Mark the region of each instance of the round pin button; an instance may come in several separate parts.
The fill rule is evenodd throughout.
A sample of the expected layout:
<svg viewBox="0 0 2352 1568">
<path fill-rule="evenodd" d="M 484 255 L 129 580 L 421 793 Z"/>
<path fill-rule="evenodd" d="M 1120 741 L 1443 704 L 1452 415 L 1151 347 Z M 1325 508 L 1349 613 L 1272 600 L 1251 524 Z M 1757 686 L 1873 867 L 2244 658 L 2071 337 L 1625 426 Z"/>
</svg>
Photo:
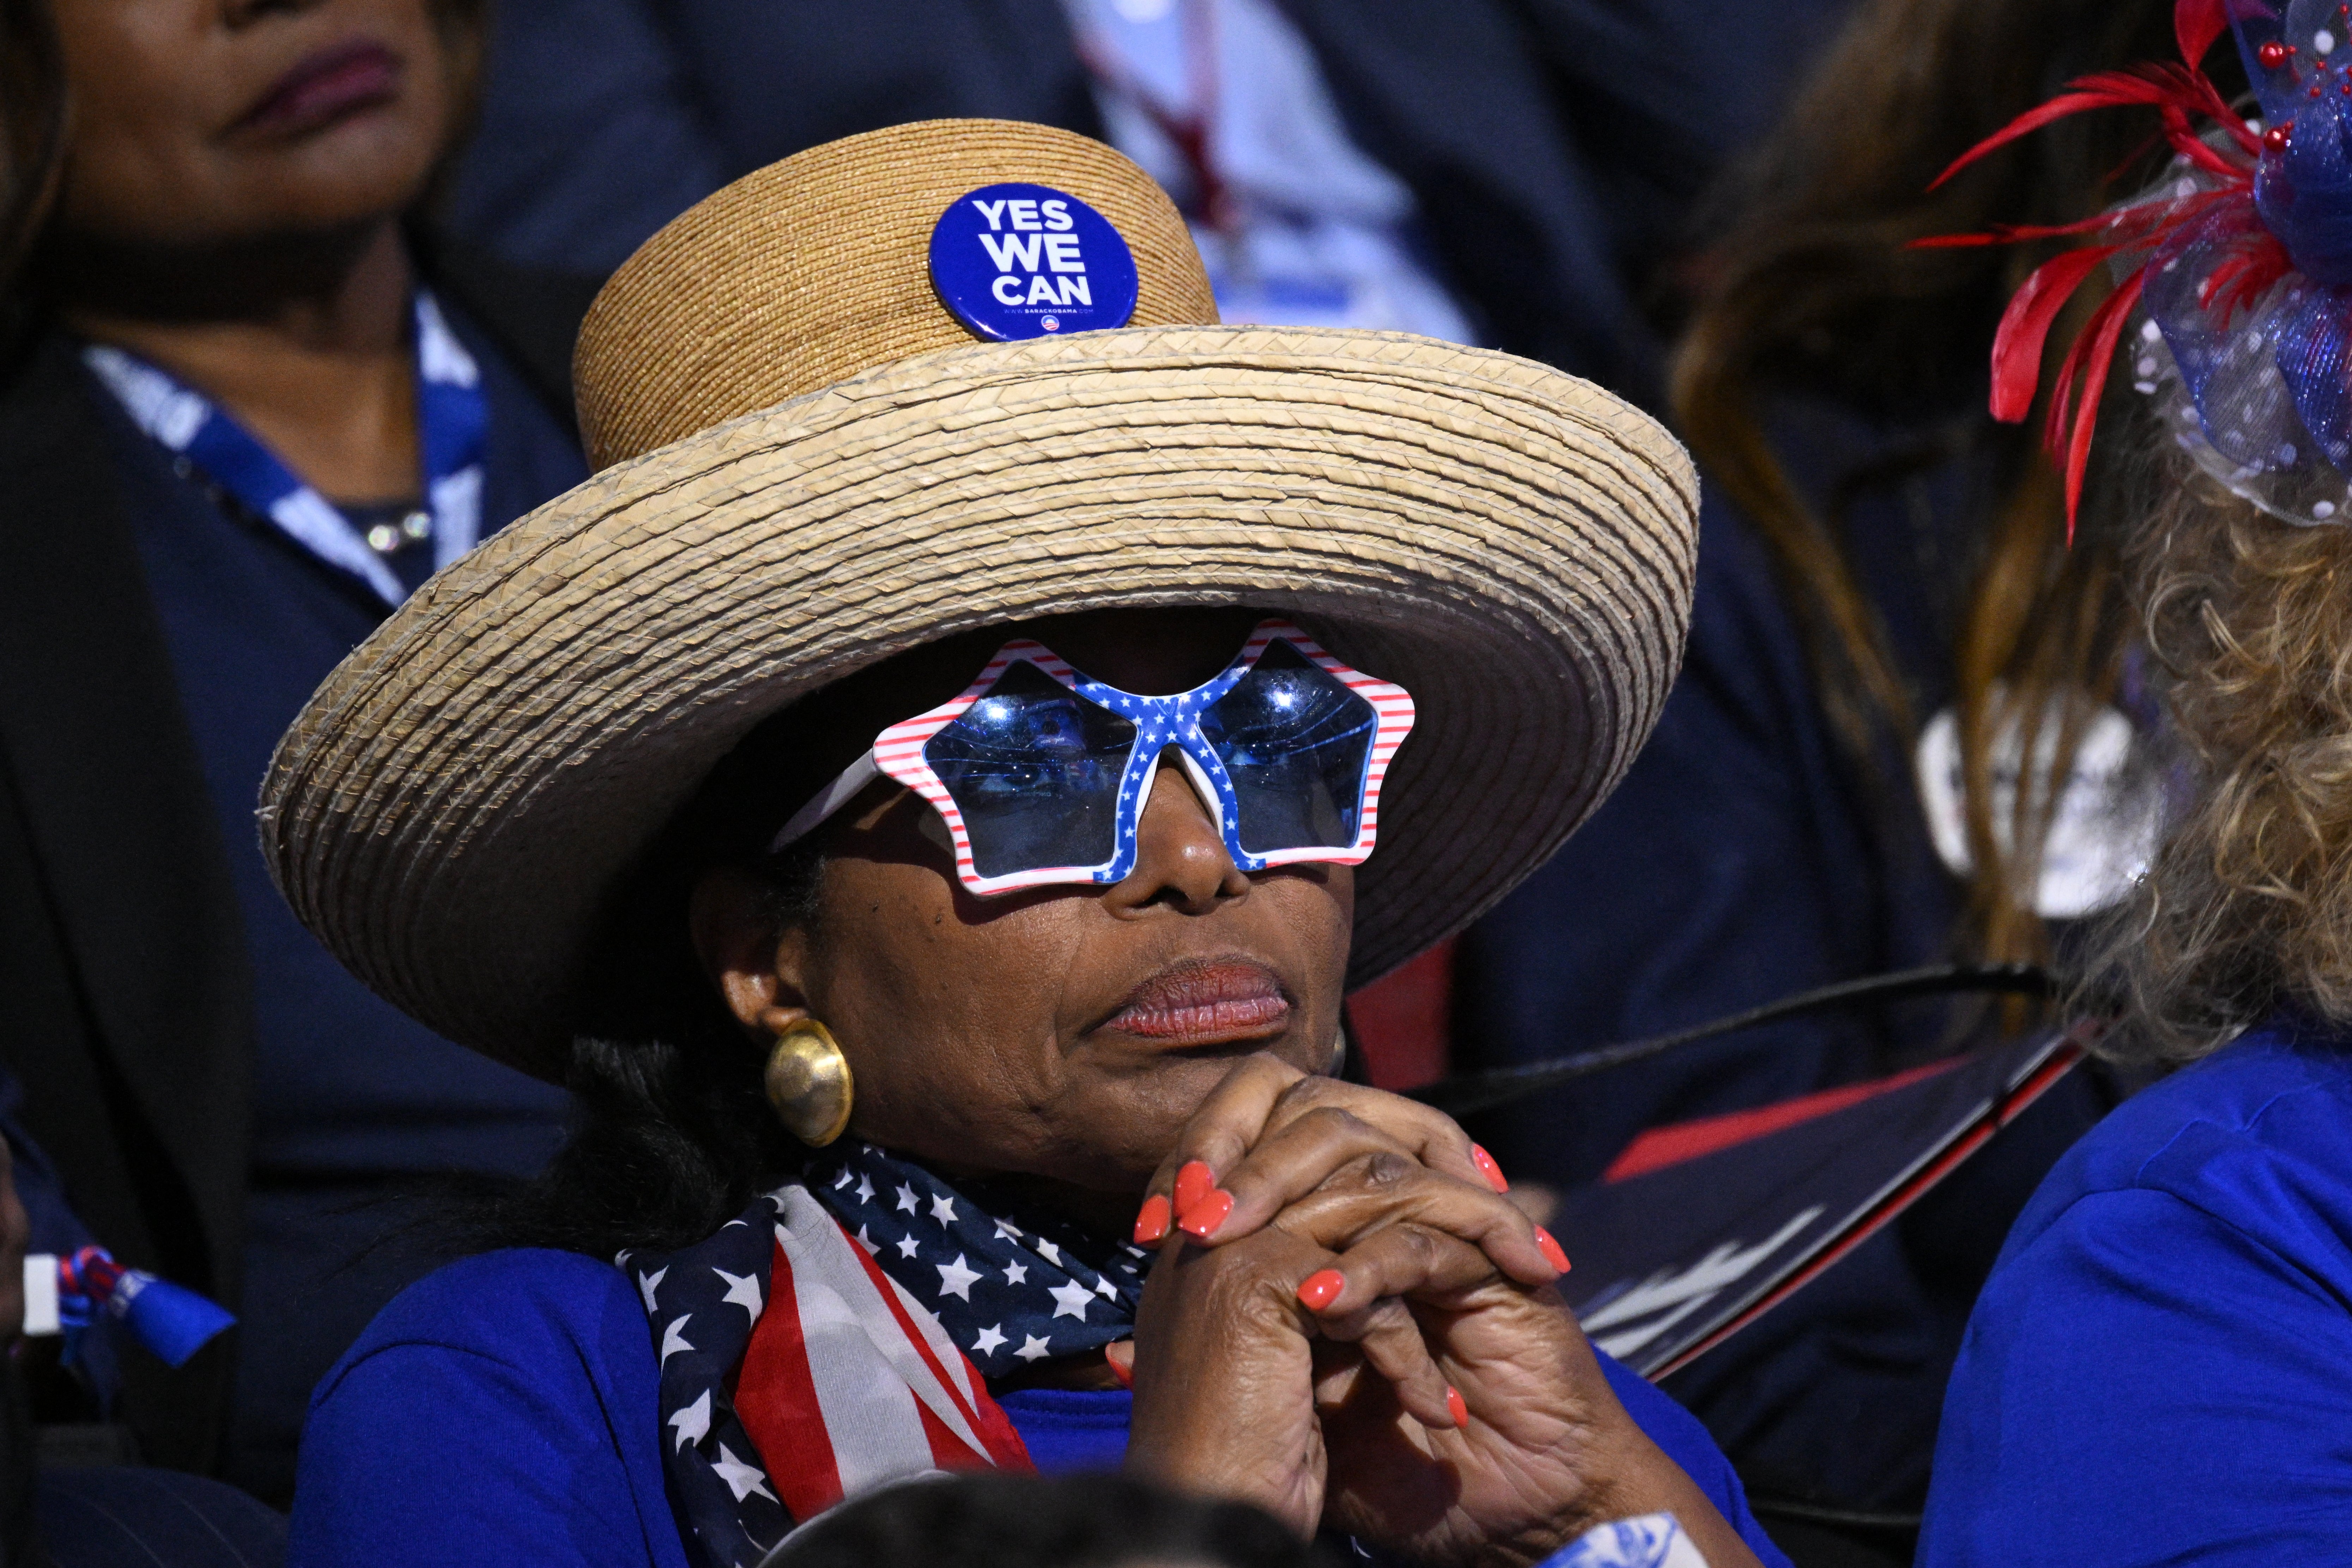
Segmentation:
<svg viewBox="0 0 2352 1568">
<path fill-rule="evenodd" d="M 1096 209 L 1067 193 L 1032 184 L 1008 183 L 981 187 L 956 199 L 935 223 L 929 247 L 930 278 L 942 302 L 973 334 L 990 341 L 1012 341 L 1126 326 L 1136 310 L 1139 279 L 1131 250 L 1115 227 Z"/>
</svg>

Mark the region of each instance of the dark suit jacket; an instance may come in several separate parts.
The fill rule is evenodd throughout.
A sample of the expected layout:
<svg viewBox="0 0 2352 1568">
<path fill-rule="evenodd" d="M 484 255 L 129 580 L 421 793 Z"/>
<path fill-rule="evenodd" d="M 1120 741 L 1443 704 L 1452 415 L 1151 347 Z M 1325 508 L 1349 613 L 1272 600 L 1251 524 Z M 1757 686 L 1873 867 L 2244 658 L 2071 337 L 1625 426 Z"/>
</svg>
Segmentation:
<svg viewBox="0 0 2352 1568">
<path fill-rule="evenodd" d="M 1696 196 L 1735 153 L 1767 129 L 1804 57 L 1846 9 L 1840 0 L 1276 0 L 1313 47 L 1355 141 L 1412 188 L 1438 267 L 1487 342 L 1654 399 L 1660 350 L 1643 307 L 1658 289 Z M 448 216 L 461 233 L 534 265 L 614 267 L 658 226 L 721 183 L 823 141 L 899 122 L 947 116 L 1009 117 L 1100 134 L 1091 92 L 1059 0 L 518 0 L 499 9 L 478 135 L 458 164 Z"/>
<path fill-rule="evenodd" d="M 26 1129 L 51 1152 L 80 1217 L 125 1262 L 159 1272 L 235 1307 L 238 1296 L 252 1062 L 248 967 L 224 850 L 131 530 L 114 485 L 94 384 L 64 332 L 35 328 L 0 366 L 0 1057 L 25 1081 Z M 435 285 L 485 327 L 531 385 L 570 422 L 569 353 L 593 285 L 529 275 L 416 235 L 420 264 Z M 176 1374 L 150 1361 L 126 1364 L 121 1412 L 151 1461 L 201 1470 L 216 1463 L 228 1396 L 231 1345 L 225 1340 Z"/>
</svg>

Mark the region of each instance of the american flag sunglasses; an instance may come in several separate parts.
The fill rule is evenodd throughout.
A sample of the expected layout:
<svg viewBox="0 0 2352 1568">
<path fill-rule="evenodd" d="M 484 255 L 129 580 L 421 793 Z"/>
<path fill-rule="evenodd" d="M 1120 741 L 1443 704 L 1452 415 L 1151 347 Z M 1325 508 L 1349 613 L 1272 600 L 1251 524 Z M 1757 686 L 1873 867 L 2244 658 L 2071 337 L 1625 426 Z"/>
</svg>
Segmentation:
<svg viewBox="0 0 2352 1568">
<path fill-rule="evenodd" d="M 883 730 L 870 749 L 783 826 L 770 847 L 778 851 L 813 831 L 879 775 L 911 787 L 937 811 L 950 833 L 959 879 L 976 895 L 1057 883 L 1117 883 L 1135 868 L 1139 825 L 1162 756 L 1172 747 L 1237 867 L 1248 872 L 1299 862 L 1360 864 L 1375 847 L 1380 789 L 1390 762 L 1413 723 L 1414 705 L 1404 689 L 1350 669 L 1293 625 L 1266 619 L 1219 676 L 1190 691 L 1164 697 L 1129 693 L 1082 674 L 1039 642 L 1007 642 L 963 692 L 945 704 Z"/>
</svg>

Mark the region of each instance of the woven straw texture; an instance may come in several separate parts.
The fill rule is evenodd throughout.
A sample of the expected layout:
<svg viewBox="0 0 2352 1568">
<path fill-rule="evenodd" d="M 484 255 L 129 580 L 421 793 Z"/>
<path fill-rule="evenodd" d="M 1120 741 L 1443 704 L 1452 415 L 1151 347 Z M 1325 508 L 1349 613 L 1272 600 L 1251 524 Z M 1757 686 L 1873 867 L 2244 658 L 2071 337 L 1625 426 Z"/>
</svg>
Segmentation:
<svg viewBox="0 0 2352 1568">
<path fill-rule="evenodd" d="M 1045 184 L 1076 195 L 1108 216 L 1135 254 L 1140 287 L 1132 325 L 1198 324 L 1217 321 L 1211 287 L 1180 213 L 1148 174 L 1103 143 L 1052 128 L 1013 121 L 941 121 L 898 126 L 824 144 L 745 176 L 703 201 L 651 237 L 610 279 L 587 317 L 574 357 L 580 419 L 593 468 L 644 453 L 751 410 L 772 406 L 878 365 L 972 342 L 971 333 L 941 304 L 929 279 L 928 248 L 933 224 L 960 195 L 1006 180 Z"/>
<path fill-rule="evenodd" d="M 722 757 L 759 721 L 830 680 L 934 638 L 1028 616 L 1129 605 L 1247 605 L 1296 617 L 1349 662 L 1410 689 L 1420 718 L 1387 774 L 1378 850 L 1360 870 L 1351 981 L 1367 982 L 1471 921 L 1545 858 L 1612 787 L 1649 731 L 1680 660 L 1695 566 L 1696 481 L 1685 455 L 1655 422 L 1591 385 L 1528 361 L 1399 334 L 1171 324 L 977 345 L 930 293 L 923 259 L 935 215 L 973 186 L 1014 179 L 1069 189 L 1108 215 L 1136 251 L 1146 322 L 1213 318 L 1202 267 L 1174 211 L 1133 165 L 1102 144 L 1047 129 L 980 121 L 909 126 L 819 148 L 729 187 L 663 231 L 607 285 L 584 333 L 574 372 L 603 470 L 439 574 L 332 673 L 278 748 L 259 812 L 265 857 L 299 917 L 363 981 L 435 1029 L 532 1073 L 561 1079 L 595 927 L 614 883 Z"/>
<path fill-rule="evenodd" d="M 333 674 L 282 743 L 265 787 L 261 833 L 278 883 L 304 921 L 370 985 L 440 1032 L 541 1076 L 559 1077 L 568 1055 L 570 1005 L 604 889 L 748 728 L 804 692 L 903 648 L 992 621 L 1111 605 L 1244 603 L 1295 615 L 1351 663 L 1408 687 L 1421 717 L 1388 776 L 1379 851 L 1360 868 L 1352 980 L 1368 981 L 1470 921 L 1549 855 L 1615 782 L 1647 732 L 1678 665 L 1695 563 L 1696 483 L 1685 454 L 1653 421 L 1586 384 L 1519 359 L 1393 334 L 1219 327 L 1135 330 L 957 350 L 885 369 L 618 467 L 512 526 L 429 584 Z"/>
</svg>

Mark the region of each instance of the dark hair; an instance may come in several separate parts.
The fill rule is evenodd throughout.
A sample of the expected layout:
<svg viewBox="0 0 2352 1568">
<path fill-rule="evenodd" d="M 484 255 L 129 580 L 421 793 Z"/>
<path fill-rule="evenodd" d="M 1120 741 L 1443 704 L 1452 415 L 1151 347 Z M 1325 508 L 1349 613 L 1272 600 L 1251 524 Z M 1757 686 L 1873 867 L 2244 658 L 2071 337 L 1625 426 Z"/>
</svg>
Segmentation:
<svg viewBox="0 0 2352 1568">
<path fill-rule="evenodd" d="M 4 349 L 20 327 L 13 310 L 14 279 L 52 206 L 63 164 L 67 123 L 67 95 L 61 50 L 47 0 L 0 0 L 0 349 Z"/>
<path fill-rule="evenodd" d="M 1974 885 L 1961 945 L 2004 961 L 2046 958 L 2048 934 L 2031 906 L 2040 847 L 2086 714 L 2049 700 L 2074 689 L 2105 702 L 2115 689 L 2130 621 L 2120 587 L 2119 549 L 2136 499 L 2112 471 L 2094 477 L 2082 531 L 2069 550 L 2059 480 L 2037 448 L 2041 413 L 2024 427 L 1997 426 L 1983 409 L 1988 344 L 2010 293 L 2044 253 L 2031 248 L 1907 249 L 1920 237 L 2075 220 L 2152 177 L 2163 156 L 2151 119 L 2125 110 L 2076 116 L 1999 152 L 1931 193 L 1929 184 L 1959 153 L 2084 73 L 2174 56 L 2170 3 L 2149 0 L 1869 0 L 1824 58 L 1780 128 L 1737 178 L 1740 213 L 1708 254 L 1703 298 L 1676 357 L 1676 416 L 1710 479 L 1740 506 L 1763 540 L 1806 642 L 1821 706 L 1864 780 L 1885 790 L 1896 783 L 1877 762 L 1892 742 L 1907 752 L 1915 720 L 1884 628 L 1858 581 L 1837 507 L 1821 511 L 1802 497 L 1771 446 L 1760 410 L 1776 393 L 1822 395 L 1914 418 L 1934 433 L 1904 460 L 1921 470 L 1966 454 L 1987 457 L 2000 479 L 1972 521 L 1960 569 L 1972 574 L 1954 653 Z M 2046 769 L 2037 787 L 2017 790 L 2017 817 L 1997 836 L 1988 787 L 1994 741 L 2013 718 Z M 2060 711 L 2056 743 L 2041 752 L 2035 726 Z M 2227 44 L 2210 63 L 2229 91 Z"/>
<path fill-rule="evenodd" d="M 707 1237 L 798 1166 L 808 1152 L 784 1131 L 763 1097 L 761 1053 L 719 997 L 690 942 L 688 914 L 694 886 L 707 869 L 732 865 L 752 872 L 767 885 L 766 911 L 777 931 L 814 921 L 824 863 L 818 838 L 772 857 L 761 842 L 782 816 L 776 806 L 805 774 L 790 742 L 801 717 L 790 710 L 757 728 L 641 858 L 613 899 L 592 971 L 595 978 L 565 1083 L 573 1095 L 573 1134 L 538 1178 L 473 1206 L 479 1244 L 552 1247 L 608 1258 L 625 1248 L 681 1247 Z"/>
<path fill-rule="evenodd" d="M 929 645 L 823 688 L 761 722 L 734 748 L 646 848 L 607 900 L 566 1083 L 575 1098 L 573 1135 L 538 1179 L 467 1205 L 468 1238 L 476 1245 L 553 1247 L 608 1258 L 627 1247 L 676 1248 L 705 1237 L 801 1165 L 809 1152 L 783 1131 L 763 1096 L 761 1047 L 727 1010 L 691 942 L 688 913 L 696 884 L 713 868 L 742 868 L 765 884 L 765 913 L 776 931 L 815 927 L 826 837 L 821 833 L 774 855 L 768 844 L 786 816 L 835 777 L 878 726 L 873 714 L 911 663 L 976 669 L 1002 634 L 989 629 Z"/>
<path fill-rule="evenodd" d="M 853 1500 L 824 1515 L 768 1560 L 773 1568 L 873 1568 L 884 1564 L 924 1564 L 928 1568 L 1116 1568 L 1129 1564 L 1196 1563 L 1224 1568 L 1315 1568 L 1321 1560 L 1313 1548 L 1269 1515 L 1244 1503 L 1181 1496 L 1121 1474 L 1046 1477 L 977 1473 L 906 1483 Z"/>
</svg>

